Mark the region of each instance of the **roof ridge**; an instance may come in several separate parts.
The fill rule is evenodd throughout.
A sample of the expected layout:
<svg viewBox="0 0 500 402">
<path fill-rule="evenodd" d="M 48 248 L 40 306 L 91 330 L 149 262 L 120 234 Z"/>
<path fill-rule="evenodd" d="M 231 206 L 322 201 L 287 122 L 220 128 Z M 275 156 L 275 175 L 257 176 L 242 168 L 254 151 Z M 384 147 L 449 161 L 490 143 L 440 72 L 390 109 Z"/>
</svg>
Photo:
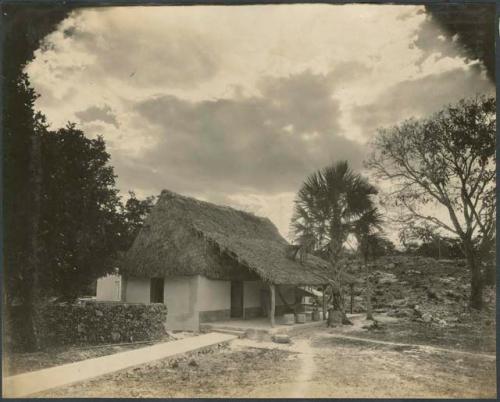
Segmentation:
<svg viewBox="0 0 500 402">
<path fill-rule="evenodd" d="M 267 217 L 257 215 L 250 211 L 245 211 L 228 205 L 224 205 L 216 204 L 212 202 L 198 199 L 194 197 L 181 194 L 167 189 L 163 189 L 160 194 L 160 199 L 165 195 L 171 198 L 181 199 L 198 204 L 202 206 L 205 205 L 216 208 L 220 210 L 227 210 L 232 211 L 258 219 L 263 221 L 267 221 L 274 225 L 274 223 Z"/>
</svg>

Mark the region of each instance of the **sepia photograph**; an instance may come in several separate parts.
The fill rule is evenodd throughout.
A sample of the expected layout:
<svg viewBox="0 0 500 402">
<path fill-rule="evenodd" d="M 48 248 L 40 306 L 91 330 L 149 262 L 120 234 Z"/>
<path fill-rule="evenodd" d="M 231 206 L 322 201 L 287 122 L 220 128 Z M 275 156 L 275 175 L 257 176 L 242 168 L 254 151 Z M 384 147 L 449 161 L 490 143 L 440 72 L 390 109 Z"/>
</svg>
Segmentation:
<svg viewBox="0 0 500 402">
<path fill-rule="evenodd" d="M 495 2 L 421 1 L 414 4 L 345 2 L 229 4 L 84 2 L 5 1 L 1 2 L 2 64 L 2 398 L 497 398 L 496 345 L 496 43 L 499 29 Z"/>
</svg>

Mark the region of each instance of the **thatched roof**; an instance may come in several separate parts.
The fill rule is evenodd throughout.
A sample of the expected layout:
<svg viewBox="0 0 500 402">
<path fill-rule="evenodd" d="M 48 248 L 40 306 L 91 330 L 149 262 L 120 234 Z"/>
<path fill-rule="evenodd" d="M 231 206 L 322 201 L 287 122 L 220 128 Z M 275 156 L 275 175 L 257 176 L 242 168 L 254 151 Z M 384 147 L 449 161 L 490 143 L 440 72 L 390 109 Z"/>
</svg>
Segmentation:
<svg viewBox="0 0 500 402">
<path fill-rule="evenodd" d="M 164 190 L 130 249 L 126 255 L 122 265 L 122 271 L 128 275 L 153 277 L 157 276 L 190 275 L 201 274 L 213 279 L 262 279 L 270 283 L 296 285 L 316 285 L 328 283 L 329 272 L 327 263 L 319 258 L 310 255 L 303 264 L 287 256 L 289 245 L 269 219 L 231 208 L 197 200 Z"/>
</svg>

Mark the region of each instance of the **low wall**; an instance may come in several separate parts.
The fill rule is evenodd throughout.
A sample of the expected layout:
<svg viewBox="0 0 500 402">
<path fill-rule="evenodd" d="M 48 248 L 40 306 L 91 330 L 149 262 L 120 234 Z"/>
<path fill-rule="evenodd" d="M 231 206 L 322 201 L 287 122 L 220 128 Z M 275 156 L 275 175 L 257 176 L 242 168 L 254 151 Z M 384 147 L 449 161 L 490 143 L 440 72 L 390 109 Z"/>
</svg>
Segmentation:
<svg viewBox="0 0 500 402">
<path fill-rule="evenodd" d="M 167 316 L 167 306 L 163 304 L 132 304 L 116 302 L 91 302 L 84 304 L 62 304 L 48 305 L 43 308 L 42 317 L 43 324 L 40 339 L 43 346 L 99 344 L 142 341 L 152 340 L 161 338 L 165 333 L 165 323 Z"/>
</svg>

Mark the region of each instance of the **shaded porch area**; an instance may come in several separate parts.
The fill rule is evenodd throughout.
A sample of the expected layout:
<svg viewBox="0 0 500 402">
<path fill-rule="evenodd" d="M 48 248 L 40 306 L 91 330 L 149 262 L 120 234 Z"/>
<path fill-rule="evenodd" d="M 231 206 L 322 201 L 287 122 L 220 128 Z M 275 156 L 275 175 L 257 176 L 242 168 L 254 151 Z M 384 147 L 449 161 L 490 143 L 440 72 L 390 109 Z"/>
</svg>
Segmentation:
<svg viewBox="0 0 500 402">
<path fill-rule="evenodd" d="M 229 307 L 224 314 L 214 314 L 210 311 L 201 311 L 200 316 L 200 325 L 211 324 L 217 324 L 225 326 L 230 326 L 229 331 L 235 327 L 239 330 L 245 330 L 249 328 L 256 328 L 260 329 L 277 326 L 294 326 L 294 314 L 303 314 L 299 320 L 303 323 L 320 317 L 312 317 L 313 311 L 326 317 L 324 291 L 317 290 L 321 286 L 291 285 L 277 285 L 266 283 L 262 280 L 246 281 L 233 281 L 227 282 L 229 294 L 228 301 Z M 199 300 L 215 299 L 218 295 L 213 292 L 209 295 L 203 295 Z"/>
</svg>

